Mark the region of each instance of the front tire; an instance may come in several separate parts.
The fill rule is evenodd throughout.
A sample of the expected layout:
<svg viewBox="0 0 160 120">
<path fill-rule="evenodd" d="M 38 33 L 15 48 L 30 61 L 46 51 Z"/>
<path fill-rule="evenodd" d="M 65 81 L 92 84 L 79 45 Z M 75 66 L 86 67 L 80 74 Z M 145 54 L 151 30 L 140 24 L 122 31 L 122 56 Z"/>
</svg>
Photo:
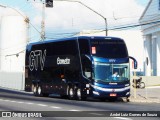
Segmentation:
<svg viewBox="0 0 160 120">
<path fill-rule="evenodd" d="M 88 98 L 84 96 L 83 97 L 81 89 L 79 88 L 77 88 L 76 91 L 76 99 L 79 100 L 86 100 Z"/>
<path fill-rule="evenodd" d="M 68 97 L 71 101 L 72 100 L 75 98 L 75 92 L 73 88 L 73 87 L 70 86 L 68 90 Z"/>
<path fill-rule="evenodd" d="M 81 95 L 81 90 L 82 89 L 78 88 L 76 90 L 76 98 L 77 100 L 81 100 L 82 96 Z"/>
<path fill-rule="evenodd" d="M 130 102 L 130 100 L 127 96 L 126 101 L 126 102 Z"/>
</svg>

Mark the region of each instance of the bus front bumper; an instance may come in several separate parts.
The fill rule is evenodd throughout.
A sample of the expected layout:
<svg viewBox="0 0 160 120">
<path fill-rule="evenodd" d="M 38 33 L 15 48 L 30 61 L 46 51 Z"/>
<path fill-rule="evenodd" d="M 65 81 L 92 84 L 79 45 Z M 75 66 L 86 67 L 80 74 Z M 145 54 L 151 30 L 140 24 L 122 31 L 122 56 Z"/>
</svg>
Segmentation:
<svg viewBox="0 0 160 120">
<path fill-rule="evenodd" d="M 107 97 L 105 98 L 112 97 L 129 97 L 130 95 L 130 87 L 128 86 L 129 87 L 119 88 L 103 88 L 95 86 L 97 87 L 93 88 L 91 92 L 93 97 L 100 97 L 98 98 L 104 97 L 102 98 Z"/>
</svg>

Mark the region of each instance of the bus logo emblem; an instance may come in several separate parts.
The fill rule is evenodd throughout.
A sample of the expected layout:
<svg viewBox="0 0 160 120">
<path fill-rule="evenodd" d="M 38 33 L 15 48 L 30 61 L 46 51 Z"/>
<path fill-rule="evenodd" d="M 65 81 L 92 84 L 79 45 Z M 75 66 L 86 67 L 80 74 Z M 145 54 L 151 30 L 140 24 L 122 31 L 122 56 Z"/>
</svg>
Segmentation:
<svg viewBox="0 0 160 120">
<path fill-rule="evenodd" d="M 109 62 L 116 62 L 116 59 L 109 59 Z"/>
<path fill-rule="evenodd" d="M 42 50 L 34 50 L 36 51 L 31 51 L 29 57 L 29 67 L 32 72 L 35 68 L 36 72 L 38 69 L 39 64 L 42 71 L 44 67 L 44 65 L 46 55 L 46 51 L 45 49 L 43 53 Z"/>
</svg>

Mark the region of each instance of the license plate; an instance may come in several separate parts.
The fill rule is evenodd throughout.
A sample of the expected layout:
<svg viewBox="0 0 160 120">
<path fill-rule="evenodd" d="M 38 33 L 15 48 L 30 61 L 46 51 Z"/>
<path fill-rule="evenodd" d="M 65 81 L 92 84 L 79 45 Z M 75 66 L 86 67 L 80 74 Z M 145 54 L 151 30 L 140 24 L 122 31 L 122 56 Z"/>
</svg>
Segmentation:
<svg viewBox="0 0 160 120">
<path fill-rule="evenodd" d="M 114 93 L 110 93 L 110 96 L 114 97 L 118 95 Z"/>
</svg>

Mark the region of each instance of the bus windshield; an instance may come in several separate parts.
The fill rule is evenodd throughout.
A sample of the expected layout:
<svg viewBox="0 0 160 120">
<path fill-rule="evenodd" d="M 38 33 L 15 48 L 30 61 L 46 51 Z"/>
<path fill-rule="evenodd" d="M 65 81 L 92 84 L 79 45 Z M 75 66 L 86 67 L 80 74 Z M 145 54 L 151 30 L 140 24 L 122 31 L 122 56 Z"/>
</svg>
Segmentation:
<svg viewBox="0 0 160 120">
<path fill-rule="evenodd" d="M 99 81 L 110 82 L 120 82 L 124 81 L 129 80 L 129 63 L 117 64 L 112 64 L 114 63 L 109 64 L 107 63 L 95 62 L 94 64 L 95 68 L 94 73 L 95 80 L 97 81 L 101 80 Z"/>
</svg>

